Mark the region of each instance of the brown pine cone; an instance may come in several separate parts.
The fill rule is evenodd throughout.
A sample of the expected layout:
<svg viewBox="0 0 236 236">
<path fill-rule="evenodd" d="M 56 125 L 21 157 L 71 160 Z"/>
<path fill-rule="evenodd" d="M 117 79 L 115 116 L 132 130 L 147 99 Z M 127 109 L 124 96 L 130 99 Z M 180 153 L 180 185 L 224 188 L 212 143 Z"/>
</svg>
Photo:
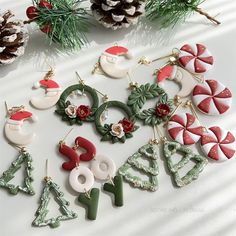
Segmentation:
<svg viewBox="0 0 236 236">
<path fill-rule="evenodd" d="M 4 65 L 9 64 L 15 61 L 15 59 L 24 54 L 25 47 L 27 43 L 28 39 L 28 32 L 23 22 L 18 20 L 14 20 L 10 19 L 14 16 L 10 11 L 8 11 L 3 14 L 0 14 L 0 65 Z"/>
<path fill-rule="evenodd" d="M 107 28 L 111 28 L 114 30 L 121 28 L 126 28 L 138 22 L 138 18 L 144 13 L 145 9 L 145 0 L 115 0 L 117 1 L 111 0 L 91 0 L 92 6 L 91 4 L 91 9 L 94 16 L 97 21 L 102 24 Z"/>
</svg>

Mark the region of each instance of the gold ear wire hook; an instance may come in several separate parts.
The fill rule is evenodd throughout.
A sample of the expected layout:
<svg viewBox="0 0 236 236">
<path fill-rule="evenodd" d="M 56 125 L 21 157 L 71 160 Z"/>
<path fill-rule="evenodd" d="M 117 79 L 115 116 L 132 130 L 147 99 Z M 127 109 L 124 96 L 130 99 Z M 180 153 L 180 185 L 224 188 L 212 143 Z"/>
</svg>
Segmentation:
<svg viewBox="0 0 236 236">
<path fill-rule="evenodd" d="M 26 151 L 26 147 L 22 147 L 13 143 L 9 142 L 7 143 L 18 150 L 20 151 L 18 152 L 22 152 L 22 153 Z"/>
<path fill-rule="evenodd" d="M 45 168 L 45 175 L 44 180 L 47 182 L 51 181 L 51 177 L 48 175 L 49 169 L 49 163 L 48 159 L 46 159 Z"/>
<path fill-rule="evenodd" d="M 186 104 L 187 105 L 189 106 L 191 111 L 196 118 L 197 118 L 198 122 L 203 128 L 205 132 L 207 132 L 207 128 L 201 124 L 199 117 L 191 101 L 187 101 Z"/>
<path fill-rule="evenodd" d="M 77 71 L 75 72 L 78 80 L 80 84 L 85 85 L 84 81 L 81 77 Z"/>
<path fill-rule="evenodd" d="M 132 91 L 133 90 L 137 89 L 138 87 L 138 83 L 133 81 L 131 78 L 130 74 L 131 73 L 127 72 L 127 80 L 128 78 L 129 85 L 128 89 Z"/>
<path fill-rule="evenodd" d="M 5 103 L 6 115 L 7 117 L 11 115 L 10 114 L 8 106 L 6 100 Z"/>
<path fill-rule="evenodd" d="M 74 128 L 71 128 L 66 134 L 63 139 L 59 141 L 59 145 L 62 145 L 64 142 L 66 138 L 67 138 Z"/>
<path fill-rule="evenodd" d="M 90 190 L 88 191 L 84 188 L 85 193 L 86 197 L 90 199 L 91 198 L 90 195 Z"/>
<path fill-rule="evenodd" d="M 109 175 L 108 174 L 108 178 L 112 185 L 115 186 L 114 182 L 111 176 Z"/>
</svg>

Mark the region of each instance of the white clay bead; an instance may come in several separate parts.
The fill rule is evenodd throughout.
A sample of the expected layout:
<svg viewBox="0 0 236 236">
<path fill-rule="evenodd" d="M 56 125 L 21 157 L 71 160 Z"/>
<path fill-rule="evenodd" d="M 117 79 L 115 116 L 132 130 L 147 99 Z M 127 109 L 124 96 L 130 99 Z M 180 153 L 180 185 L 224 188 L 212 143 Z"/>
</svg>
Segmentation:
<svg viewBox="0 0 236 236">
<path fill-rule="evenodd" d="M 93 161 L 92 162 L 91 166 L 91 170 L 96 178 L 102 180 L 108 179 L 109 177 L 113 177 L 115 174 L 116 170 L 116 166 L 113 160 L 112 159 L 102 155 L 97 155 Z M 102 165 L 106 166 L 106 168 L 104 168 L 103 170 Z"/>
<path fill-rule="evenodd" d="M 76 191 L 82 193 L 89 191 L 92 187 L 94 183 L 94 178 L 93 174 L 88 167 L 80 166 L 75 168 L 70 172 L 69 178 L 69 182 L 72 188 Z M 80 175 L 81 177 L 83 176 L 85 180 L 84 183 L 80 183 L 79 180 Z"/>
</svg>

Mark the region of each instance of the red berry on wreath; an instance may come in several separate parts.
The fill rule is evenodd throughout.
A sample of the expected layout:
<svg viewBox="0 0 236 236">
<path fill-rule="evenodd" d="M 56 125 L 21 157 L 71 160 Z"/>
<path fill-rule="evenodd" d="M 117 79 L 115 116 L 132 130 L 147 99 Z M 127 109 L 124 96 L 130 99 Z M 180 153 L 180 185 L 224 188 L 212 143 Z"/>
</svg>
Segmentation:
<svg viewBox="0 0 236 236">
<path fill-rule="evenodd" d="M 91 113 L 91 110 L 89 106 L 84 105 L 80 105 L 77 110 L 77 118 L 78 116 L 81 120 L 85 120 Z"/>
<path fill-rule="evenodd" d="M 40 28 L 40 29 L 42 32 L 47 34 L 51 32 L 51 26 L 50 25 L 46 25 Z"/>
<path fill-rule="evenodd" d="M 128 119 L 127 118 L 123 118 L 123 120 L 120 120 L 119 123 L 123 126 L 123 130 L 125 133 L 129 133 L 133 131 L 134 129 L 134 123 Z"/>
<path fill-rule="evenodd" d="M 170 106 L 166 104 L 160 103 L 162 104 L 159 104 L 156 108 L 156 115 L 160 117 L 164 117 L 168 115 L 170 112 Z"/>
<path fill-rule="evenodd" d="M 43 0 L 39 2 L 39 7 L 44 8 L 52 9 L 52 6 L 49 2 L 45 1 L 43 1 Z"/>
<path fill-rule="evenodd" d="M 37 17 L 38 16 L 38 12 L 36 7 L 35 6 L 31 6 L 27 8 L 26 13 L 26 14 L 29 19 L 33 19 Z"/>
</svg>

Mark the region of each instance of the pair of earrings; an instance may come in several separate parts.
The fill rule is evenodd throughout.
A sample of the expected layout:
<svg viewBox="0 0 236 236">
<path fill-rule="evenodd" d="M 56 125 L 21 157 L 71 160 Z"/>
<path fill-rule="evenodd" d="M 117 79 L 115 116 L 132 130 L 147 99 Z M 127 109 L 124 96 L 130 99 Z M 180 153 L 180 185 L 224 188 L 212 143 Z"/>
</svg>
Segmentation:
<svg viewBox="0 0 236 236">
<path fill-rule="evenodd" d="M 174 141 L 170 141 L 165 137 L 161 133 L 158 127 L 154 127 L 154 138 L 147 144 L 138 149 L 138 151 L 128 158 L 126 162 L 119 168 L 118 173 L 124 177 L 124 180 L 131 184 L 133 187 L 138 188 L 145 190 L 152 191 L 156 191 L 158 188 L 158 178 L 159 170 L 157 162 L 158 156 L 157 150 L 157 146 L 160 145 L 167 163 L 167 166 L 170 172 L 173 176 L 175 182 L 178 187 L 182 187 L 188 184 L 197 179 L 200 173 L 202 172 L 208 161 L 204 156 L 197 154 L 187 147 L 179 143 Z M 192 161 L 196 164 L 182 177 L 180 174 L 181 169 L 186 167 L 185 166 Z M 144 175 L 148 176 L 148 180 L 143 180 L 142 176 L 137 176 L 133 174 L 135 172 L 140 173 Z M 178 154 L 182 156 L 181 160 L 177 162 L 173 159 L 176 154 Z M 149 165 L 144 164 L 141 162 L 142 158 L 148 160 Z M 156 131 L 159 136 L 159 140 L 155 135 Z"/>
<path fill-rule="evenodd" d="M 196 143 L 200 140 L 200 145 L 203 152 L 206 156 L 214 160 L 219 161 L 224 161 L 232 158 L 236 151 L 236 143 L 234 135 L 230 132 L 218 126 L 213 126 L 207 129 L 207 128 L 200 125 L 199 119 L 193 106 L 191 101 L 188 100 L 184 105 L 185 107 L 189 107 L 193 114 L 181 112 L 182 113 L 175 114 L 171 117 L 167 124 L 167 132 L 172 139 L 177 142 L 184 145 L 191 145 Z M 177 108 L 183 103 L 180 102 Z"/>
<path fill-rule="evenodd" d="M 108 96 L 89 86 L 87 86 L 77 73 L 77 75 L 79 78 L 79 83 L 71 86 L 64 90 L 57 104 L 57 108 L 56 113 L 62 117 L 62 120 L 67 122 L 71 125 L 76 124 L 81 125 L 85 122 L 94 122 L 97 132 L 102 136 L 101 141 L 110 141 L 113 143 L 119 142 L 123 143 L 129 138 L 133 137 L 133 132 L 139 127 L 135 125 L 135 118 L 132 112 L 129 107 L 125 104 L 119 101 L 109 101 Z M 92 99 L 92 104 L 93 105 L 89 106 L 82 104 L 78 106 L 72 104 L 67 98 L 75 91 L 80 91 L 79 95 L 82 94 L 88 94 Z M 125 117 L 116 123 L 107 124 L 105 122 L 108 117 L 108 108 L 116 108 L 124 112 L 126 115 Z M 98 94 L 102 96 L 102 103 L 99 107 L 99 101 Z"/>
<path fill-rule="evenodd" d="M 116 168 L 115 164 L 113 160 L 105 156 L 101 155 L 96 155 L 96 147 L 88 140 L 82 137 L 77 137 L 75 140 L 75 145 L 72 147 L 67 146 L 64 142 L 65 138 L 59 142 L 59 152 L 64 156 L 70 160 L 62 164 L 62 168 L 67 171 L 70 171 L 69 178 L 69 182 L 73 190 L 79 193 L 78 201 L 84 205 L 88 207 L 87 215 L 88 219 L 92 220 L 96 220 L 98 206 L 99 196 L 99 188 L 93 188 L 95 178 L 99 180 L 105 180 L 109 179 L 111 183 L 105 183 L 103 189 L 114 194 L 116 206 L 123 206 L 123 199 L 122 176 L 115 176 Z M 90 169 L 80 164 L 80 161 L 91 161 Z M 77 153 L 78 149 L 82 149 L 86 151 L 80 155 Z M 79 180 L 79 178 L 83 178 L 84 182 L 82 184 Z M 70 132 L 66 136 L 67 136 Z"/>
</svg>

